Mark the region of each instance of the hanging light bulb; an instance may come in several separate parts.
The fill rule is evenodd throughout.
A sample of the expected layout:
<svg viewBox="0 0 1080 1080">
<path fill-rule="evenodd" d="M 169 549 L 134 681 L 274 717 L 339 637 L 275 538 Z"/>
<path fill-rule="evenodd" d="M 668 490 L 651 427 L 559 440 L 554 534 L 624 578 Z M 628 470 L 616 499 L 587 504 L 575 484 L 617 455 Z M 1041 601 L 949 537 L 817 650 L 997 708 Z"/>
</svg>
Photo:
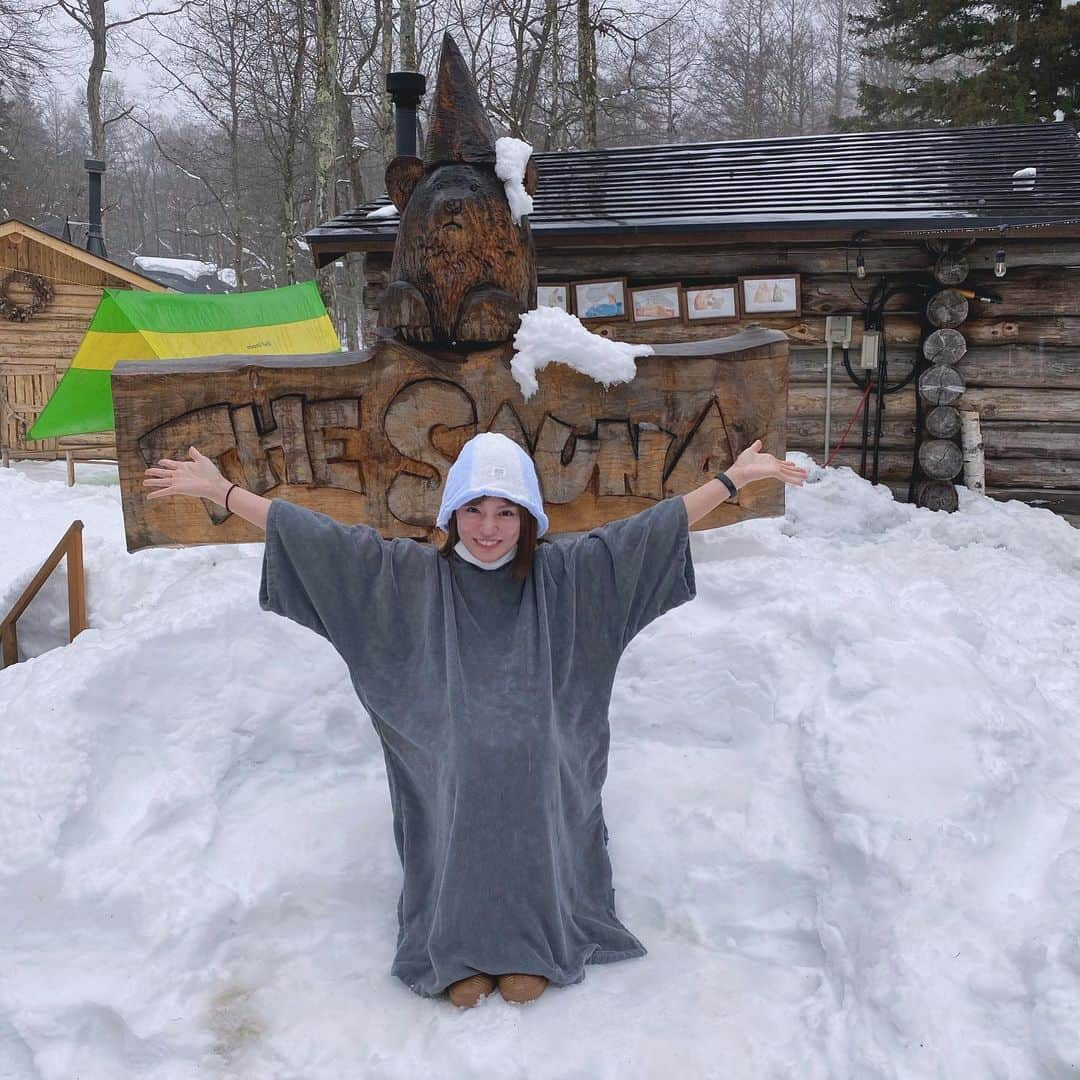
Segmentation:
<svg viewBox="0 0 1080 1080">
<path fill-rule="evenodd" d="M 1006 255 L 1003 247 L 997 250 L 995 258 L 994 273 L 996 278 L 1003 278 L 1006 274 Z"/>
<path fill-rule="evenodd" d="M 860 249 L 857 254 L 856 263 L 856 277 L 861 280 L 866 278 L 866 270 L 864 258 L 860 247 Z"/>
</svg>

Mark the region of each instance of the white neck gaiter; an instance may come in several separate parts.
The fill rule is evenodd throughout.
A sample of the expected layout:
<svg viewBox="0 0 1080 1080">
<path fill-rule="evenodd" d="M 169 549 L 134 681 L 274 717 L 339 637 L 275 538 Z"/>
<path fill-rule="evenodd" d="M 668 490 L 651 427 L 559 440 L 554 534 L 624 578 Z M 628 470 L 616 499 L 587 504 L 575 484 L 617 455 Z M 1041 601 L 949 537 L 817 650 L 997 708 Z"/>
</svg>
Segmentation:
<svg viewBox="0 0 1080 1080">
<path fill-rule="evenodd" d="M 484 562 L 480 560 L 468 549 L 463 540 L 458 540 L 453 550 L 464 560 L 485 570 L 494 570 L 500 568 L 513 560 L 517 550 L 517 545 L 499 559 L 491 562 Z"/>
</svg>

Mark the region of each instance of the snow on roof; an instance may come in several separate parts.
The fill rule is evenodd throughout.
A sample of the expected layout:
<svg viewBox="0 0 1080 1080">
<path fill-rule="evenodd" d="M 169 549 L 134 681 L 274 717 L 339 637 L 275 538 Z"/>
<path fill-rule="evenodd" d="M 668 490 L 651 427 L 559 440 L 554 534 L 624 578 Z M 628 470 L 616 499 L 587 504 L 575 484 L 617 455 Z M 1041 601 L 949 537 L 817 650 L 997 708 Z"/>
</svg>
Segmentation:
<svg viewBox="0 0 1080 1080">
<path fill-rule="evenodd" d="M 201 277 L 213 276 L 218 272 L 217 264 L 203 262 L 198 260 L 160 257 L 138 256 L 134 260 L 135 267 L 141 272 L 152 274 L 156 272 L 179 276 L 193 282 L 198 281 Z"/>
</svg>

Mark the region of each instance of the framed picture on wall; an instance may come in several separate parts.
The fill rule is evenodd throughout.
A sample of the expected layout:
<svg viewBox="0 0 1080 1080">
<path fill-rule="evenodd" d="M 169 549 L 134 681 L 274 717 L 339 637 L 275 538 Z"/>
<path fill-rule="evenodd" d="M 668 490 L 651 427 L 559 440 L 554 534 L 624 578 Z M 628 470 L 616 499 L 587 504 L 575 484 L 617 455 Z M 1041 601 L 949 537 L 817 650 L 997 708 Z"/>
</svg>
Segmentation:
<svg viewBox="0 0 1080 1080">
<path fill-rule="evenodd" d="M 743 315 L 760 314 L 801 314 L 800 275 L 743 276 L 739 277 L 741 307 Z"/>
<path fill-rule="evenodd" d="M 573 299 L 574 311 L 582 322 L 596 322 L 627 319 L 626 278 L 614 278 L 573 282 Z"/>
<path fill-rule="evenodd" d="M 570 312 L 570 286 L 568 282 L 558 283 L 547 283 L 537 284 L 537 307 L 555 307 Z"/>
<path fill-rule="evenodd" d="M 636 323 L 666 323 L 682 321 L 681 302 L 681 287 L 678 283 L 630 288 L 630 307 L 632 320 Z"/>
<path fill-rule="evenodd" d="M 740 317 L 738 298 L 738 286 L 734 284 L 712 285 L 683 288 L 683 316 L 686 324 L 706 324 L 738 321 Z"/>
</svg>

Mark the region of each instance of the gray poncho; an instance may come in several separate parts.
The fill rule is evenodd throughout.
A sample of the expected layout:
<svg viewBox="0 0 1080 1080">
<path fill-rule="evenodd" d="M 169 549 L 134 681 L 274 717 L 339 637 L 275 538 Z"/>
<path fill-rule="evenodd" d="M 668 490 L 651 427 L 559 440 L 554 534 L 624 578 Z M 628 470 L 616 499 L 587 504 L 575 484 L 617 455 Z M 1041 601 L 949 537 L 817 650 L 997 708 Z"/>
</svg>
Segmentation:
<svg viewBox="0 0 1080 1080">
<path fill-rule="evenodd" d="M 513 582 L 510 565 L 489 571 L 410 539 L 387 540 L 367 525 L 347 526 L 277 498 L 269 508 L 259 604 L 326 636 L 343 658 L 384 747 L 397 845 L 404 870 L 394 973 L 419 994 L 433 995 L 475 972 L 539 974 L 559 986 L 582 980 L 585 965 L 644 955 L 644 947 L 616 916 L 601 797 L 609 750 L 608 707 L 618 659 L 632 638 L 653 619 L 696 595 L 685 503 L 677 496 L 581 536 L 539 545 L 526 581 Z"/>
</svg>

